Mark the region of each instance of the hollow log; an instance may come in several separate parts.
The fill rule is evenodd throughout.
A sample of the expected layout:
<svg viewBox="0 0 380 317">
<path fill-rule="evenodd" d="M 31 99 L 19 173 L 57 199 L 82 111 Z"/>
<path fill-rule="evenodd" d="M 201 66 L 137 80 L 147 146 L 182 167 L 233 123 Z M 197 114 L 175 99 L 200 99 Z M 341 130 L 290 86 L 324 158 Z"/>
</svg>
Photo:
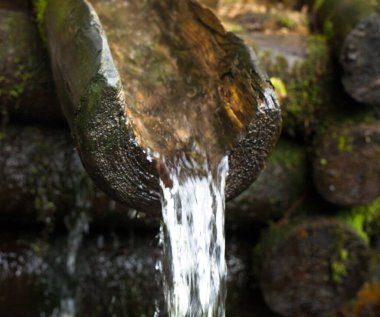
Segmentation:
<svg viewBox="0 0 380 317">
<path fill-rule="evenodd" d="M 380 104 L 380 90 L 379 86 L 380 62 L 380 58 L 378 53 L 380 35 L 379 28 L 379 12 L 380 8 L 376 0 L 342 0 L 340 1 L 329 0 L 325 1 L 309 1 L 312 5 L 313 13 L 316 17 L 317 25 L 330 37 L 332 46 L 343 67 L 343 83 L 348 94 L 359 102 L 371 104 Z"/>
<path fill-rule="evenodd" d="M 267 223 L 277 220 L 298 206 L 302 201 L 305 195 L 308 184 L 306 153 L 303 148 L 292 142 L 285 140 L 280 140 L 268 161 L 267 165 L 256 181 L 247 189 L 238 196 L 226 204 L 226 218 L 228 226 L 248 227 L 255 223 Z"/>
<path fill-rule="evenodd" d="M 3 4 L 0 8 L 0 96 L 1 116 L 8 116 L 12 119 L 37 122 L 50 123 L 64 123 L 65 121 L 57 98 L 48 60 L 48 56 L 37 30 L 32 11 L 23 6 L 16 1 L 17 6 L 13 6 L 8 9 L 2 9 L 2 7 L 8 8 Z"/>
<path fill-rule="evenodd" d="M 369 251 L 364 241 L 356 233 L 343 223 L 329 219 L 311 219 L 297 225 L 290 225 L 284 228 L 273 227 L 261 244 L 262 255 L 261 278 L 260 283 L 265 301 L 270 308 L 282 316 L 317 316 L 334 311 L 353 298 L 367 276 L 368 268 Z"/>
<path fill-rule="evenodd" d="M 71 138 L 66 131 L 62 131 L 57 129 L 26 126 L 7 126 L 1 135 L 0 142 L 1 153 L 0 158 L 0 218 L 3 223 L 15 223 L 17 228 L 17 222 L 41 223 L 53 226 L 62 223 L 64 216 L 75 210 L 87 211 L 91 214 L 92 222 L 95 227 L 121 227 L 125 228 L 139 226 L 150 228 L 158 227 L 157 218 L 153 217 L 146 218 L 144 213 L 139 213 L 122 204 L 113 201 L 97 188 L 93 188 L 92 182 L 83 168 Z M 151 216 L 156 215 L 150 211 Z"/>
<path fill-rule="evenodd" d="M 280 113 L 271 86 L 259 70 L 252 54 L 236 36 L 225 31 L 211 12 L 192 1 L 157 0 L 150 3 L 131 1 L 127 7 L 123 1 L 106 2 L 102 1 L 92 1 L 100 16 L 100 21 L 92 7 L 87 1 L 71 1 L 48 0 L 46 10 L 41 13 L 54 75 L 63 108 L 85 168 L 101 188 L 114 198 L 141 209 L 160 209 L 158 176 L 153 163 L 147 159 L 147 150 L 166 155 L 172 155 L 181 151 L 191 156 L 193 147 L 197 144 L 207 145 L 212 156 L 218 157 L 230 151 L 229 160 L 230 172 L 227 180 L 226 191 L 228 199 L 235 196 L 256 178 L 280 132 Z"/>
<path fill-rule="evenodd" d="M 351 123 L 341 123 L 334 127 L 321 129 L 315 149 L 315 157 L 313 163 L 313 168 L 314 182 L 318 191 L 323 198 L 332 203 L 343 206 L 351 206 L 367 204 L 371 203 L 374 199 L 380 196 L 380 171 L 378 161 L 380 153 L 380 126 L 378 122 L 368 123 Z"/>
</svg>

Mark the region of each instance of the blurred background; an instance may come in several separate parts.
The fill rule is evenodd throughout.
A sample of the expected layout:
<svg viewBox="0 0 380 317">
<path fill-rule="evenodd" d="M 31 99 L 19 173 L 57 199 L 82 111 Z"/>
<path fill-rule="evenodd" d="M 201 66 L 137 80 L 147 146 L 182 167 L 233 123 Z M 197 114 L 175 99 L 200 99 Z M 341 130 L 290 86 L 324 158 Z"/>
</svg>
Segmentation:
<svg viewBox="0 0 380 317">
<path fill-rule="evenodd" d="M 202 0 L 221 20 L 226 29 L 237 34 L 254 50 L 263 69 L 268 73 L 281 104 L 283 120 L 282 136 L 261 175 L 248 189 L 226 205 L 226 221 L 228 277 L 227 316 L 289 316 L 380 317 L 380 9 L 377 0 Z M 5 317 L 62 316 L 152 316 L 157 309 L 163 310 L 163 296 L 155 266 L 160 253 L 156 242 L 161 218 L 116 203 L 94 186 L 82 167 L 57 99 L 44 41 L 39 34 L 38 18 L 28 0 L 0 0 L 0 103 L 1 107 L 0 156 L 0 315 Z"/>
</svg>

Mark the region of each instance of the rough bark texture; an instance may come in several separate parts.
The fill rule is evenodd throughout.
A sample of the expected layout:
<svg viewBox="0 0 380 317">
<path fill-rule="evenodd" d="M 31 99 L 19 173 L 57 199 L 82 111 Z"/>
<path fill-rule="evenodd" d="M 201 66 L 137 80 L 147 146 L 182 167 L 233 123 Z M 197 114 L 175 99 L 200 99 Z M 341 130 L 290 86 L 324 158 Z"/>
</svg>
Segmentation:
<svg viewBox="0 0 380 317">
<path fill-rule="evenodd" d="M 359 124 L 351 123 L 341 124 L 336 127 L 328 128 L 321 131 L 318 143 L 315 149 L 315 155 L 313 166 L 314 182 L 319 193 L 328 201 L 332 203 L 344 206 L 351 206 L 364 204 L 368 204 L 380 195 L 380 170 L 378 162 L 380 151 L 380 125 L 376 122 Z"/>
<path fill-rule="evenodd" d="M 132 206 L 152 210 L 160 208 L 158 189 L 158 177 L 153 163 L 148 161 L 142 148 L 138 146 L 131 126 L 126 119 L 120 78 L 114 65 L 102 27 L 93 10 L 85 1 L 48 1 L 44 22 L 53 71 L 62 103 L 84 165 L 91 176 L 109 195 Z M 253 105 L 246 105 L 254 113 L 246 127 L 246 131 L 230 154 L 230 172 L 227 182 L 227 197 L 233 197 L 251 183 L 258 175 L 280 131 L 280 118 L 278 105 L 270 86 L 260 74 L 252 55 L 234 35 L 219 30 L 218 36 L 228 45 L 224 46 L 227 52 L 239 52 L 234 61 L 243 66 L 242 77 L 232 69 L 223 69 L 223 73 L 219 74 L 220 78 L 227 79 L 223 74 L 227 71 L 227 77 L 237 78 L 237 86 L 241 82 L 244 87 L 251 90 L 251 95 L 244 95 L 250 100 L 254 100 Z M 193 1 L 186 2 L 182 5 L 191 7 L 191 11 L 185 11 L 198 15 L 198 25 L 204 32 L 208 32 L 208 23 L 215 23 L 215 18 L 210 11 L 201 8 Z M 175 3 L 158 1 L 158 5 L 173 5 Z"/>
<path fill-rule="evenodd" d="M 0 109 L 2 116 L 9 116 L 16 119 L 27 121 L 50 123 L 64 122 L 64 118 L 57 98 L 49 65 L 47 52 L 43 48 L 44 46 L 38 35 L 37 27 L 34 20 L 32 11 L 25 8 L 20 5 L 20 8 L 13 6 L 8 9 L 0 9 Z"/>
<path fill-rule="evenodd" d="M 265 254 L 261 274 L 261 288 L 266 302 L 270 308 L 283 316 L 318 316 L 324 313 L 338 309 L 345 302 L 353 298 L 365 279 L 368 268 L 368 250 L 363 240 L 343 223 L 329 220 L 311 220 L 290 229 L 273 229 L 263 247 Z"/>
<path fill-rule="evenodd" d="M 253 223 L 268 223 L 279 218 L 294 208 L 303 200 L 308 184 L 306 153 L 301 147 L 285 140 L 280 140 L 273 152 L 269 160 L 267 165 L 256 181 L 247 189 L 234 199 L 227 203 L 226 208 L 226 218 L 229 226 L 233 225 L 250 227 Z"/>
<path fill-rule="evenodd" d="M 341 52 L 340 60 L 344 70 L 343 78 L 342 78 L 344 86 L 347 92 L 356 100 L 363 103 L 375 105 L 380 105 L 380 18 L 380 9 L 379 12 L 361 20 L 355 27 L 347 37 Z"/>
</svg>

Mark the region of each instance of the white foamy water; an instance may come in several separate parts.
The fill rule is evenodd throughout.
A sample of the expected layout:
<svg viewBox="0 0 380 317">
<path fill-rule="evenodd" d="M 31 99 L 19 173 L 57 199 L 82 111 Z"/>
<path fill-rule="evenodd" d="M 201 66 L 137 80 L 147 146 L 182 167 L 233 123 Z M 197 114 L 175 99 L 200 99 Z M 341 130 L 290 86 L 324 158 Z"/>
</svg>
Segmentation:
<svg viewBox="0 0 380 317">
<path fill-rule="evenodd" d="M 175 164 L 165 164 L 172 184 L 161 180 L 163 225 L 161 229 L 161 241 L 163 245 L 163 257 L 161 265 L 163 276 L 164 289 L 168 312 L 170 317 L 220 317 L 225 316 L 226 274 L 224 222 L 225 190 L 225 181 L 228 169 L 228 157 L 226 156 L 220 163 L 215 171 L 210 170 L 208 164 L 201 166 L 184 158 L 179 159 Z"/>
</svg>

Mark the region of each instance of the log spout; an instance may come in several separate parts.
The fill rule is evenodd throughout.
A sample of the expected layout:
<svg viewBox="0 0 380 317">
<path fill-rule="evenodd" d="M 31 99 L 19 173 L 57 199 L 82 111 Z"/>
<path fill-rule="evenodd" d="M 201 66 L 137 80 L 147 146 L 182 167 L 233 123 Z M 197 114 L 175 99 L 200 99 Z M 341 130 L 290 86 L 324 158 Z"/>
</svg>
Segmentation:
<svg viewBox="0 0 380 317">
<path fill-rule="evenodd" d="M 192 0 L 117 1 L 83 0 L 46 0 L 39 13 L 50 55 L 53 73 L 62 106 L 85 168 L 100 187 L 115 199 L 140 209 L 151 210 L 160 208 L 158 173 L 155 168 L 158 158 L 157 153 L 166 157 L 182 152 L 191 157 L 197 147 L 207 148 L 210 163 L 216 162 L 228 153 L 230 172 L 227 180 L 226 191 L 227 199 L 235 196 L 249 185 L 258 175 L 279 135 L 281 123 L 280 110 L 270 82 L 259 69 L 254 55 L 239 38 L 225 30 L 211 11 Z"/>
</svg>

